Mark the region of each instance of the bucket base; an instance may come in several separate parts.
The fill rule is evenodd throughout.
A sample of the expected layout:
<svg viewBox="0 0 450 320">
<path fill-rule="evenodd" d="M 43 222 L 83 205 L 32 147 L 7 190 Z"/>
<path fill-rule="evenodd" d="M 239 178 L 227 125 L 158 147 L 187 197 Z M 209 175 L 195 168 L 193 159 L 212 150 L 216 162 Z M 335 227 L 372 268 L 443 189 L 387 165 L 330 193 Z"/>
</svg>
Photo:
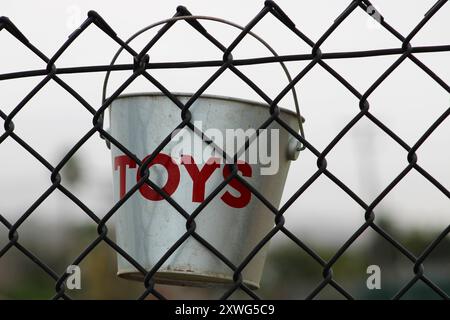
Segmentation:
<svg viewBox="0 0 450 320">
<path fill-rule="evenodd" d="M 220 274 L 198 274 L 190 272 L 180 271 L 160 271 L 155 273 L 154 279 L 157 284 L 199 287 L 215 287 L 219 285 L 226 286 L 234 283 L 231 277 Z M 141 273 L 136 271 L 119 271 L 117 274 L 120 278 L 142 282 L 145 276 Z M 259 289 L 259 284 L 247 280 L 243 280 L 243 283 L 251 289 Z"/>
</svg>

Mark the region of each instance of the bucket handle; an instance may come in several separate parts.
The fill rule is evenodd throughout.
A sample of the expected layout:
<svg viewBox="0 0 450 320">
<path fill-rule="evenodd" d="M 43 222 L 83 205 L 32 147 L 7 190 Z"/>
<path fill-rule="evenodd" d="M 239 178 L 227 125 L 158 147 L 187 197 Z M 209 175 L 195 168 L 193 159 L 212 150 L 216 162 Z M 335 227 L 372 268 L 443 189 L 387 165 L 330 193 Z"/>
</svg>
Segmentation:
<svg viewBox="0 0 450 320">
<path fill-rule="evenodd" d="M 194 28 L 206 31 L 197 20 L 206 20 L 213 21 L 225 24 L 244 31 L 245 28 L 233 22 L 220 18 L 208 16 L 193 16 L 184 6 L 179 6 L 177 9 L 177 13 L 174 17 L 156 22 L 138 31 L 125 41 L 126 46 L 137 37 L 143 33 L 151 29 L 161 25 L 183 20 L 192 25 Z M 300 109 L 297 92 L 294 85 L 291 90 L 292 92 L 301 137 L 305 138 L 303 123 L 305 121 L 301 114 Z M 295 138 L 296 143 L 294 144 L 290 142 L 290 146 L 288 151 L 290 160 L 294 160 L 298 158 L 298 153 L 306 148 L 306 146 L 302 144 L 297 140 Z M 248 34 L 250 35 L 266 47 L 275 57 L 279 56 L 275 50 L 264 40 L 256 34 L 249 30 Z M 106 73 L 103 85 L 102 94 L 102 105 L 106 102 L 106 97 L 107 87 L 111 72 L 109 69 Z M 283 69 L 289 82 L 291 82 L 292 78 L 286 66 L 283 61 L 279 62 Z M 119 56 L 124 48 L 122 45 L 116 53 L 111 61 L 110 66 L 113 66 Z M 99 118 L 103 126 L 103 115 Z M 102 135 L 101 138 L 105 138 Z"/>
</svg>

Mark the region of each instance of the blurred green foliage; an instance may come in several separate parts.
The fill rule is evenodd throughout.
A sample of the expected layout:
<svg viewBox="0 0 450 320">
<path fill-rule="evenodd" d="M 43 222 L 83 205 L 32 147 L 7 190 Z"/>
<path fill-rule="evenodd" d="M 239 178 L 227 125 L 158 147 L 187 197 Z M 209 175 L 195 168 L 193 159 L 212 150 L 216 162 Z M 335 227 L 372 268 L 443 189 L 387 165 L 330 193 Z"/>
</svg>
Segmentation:
<svg viewBox="0 0 450 320">
<path fill-rule="evenodd" d="M 412 263 L 375 232 L 372 232 L 365 243 L 357 242 L 341 256 L 333 267 L 333 278 L 357 299 L 389 299 L 414 276 Z M 263 298 L 278 299 L 303 299 L 323 280 L 321 265 L 292 242 L 281 242 L 272 246 L 267 260 L 261 288 L 258 292 Z M 116 275 L 116 254 L 107 244 L 101 243 L 92 251 L 80 265 L 82 272 L 82 290 L 72 290 L 67 293 L 75 299 L 135 299 L 145 290 L 142 283 L 120 279 Z M 48 299 L 54 295 L 55 281 L 14 247 L 0 261 L 0 299 Z M 97 235 L 95 225 L 66 229 L 63 237 L 56 239 L 42 233 L 39 238 L 29 234 L 30 239 L 24 240 L 24 245 L 60 274 Z M 428 277 L 443 289 L 450 293 L 450 242 L 447 237 L 433 252 L 425 262 L 425 272 Z M 422 252 L 437 234 L 431 232 L 426 234 L 415 231 L 406 233 L 390 229 L 387 223 L 380 222 L 384 229 L 391 233 L 407 248 L 416 254 Z M 168 286 L 158 286 L 159 290 L 169 298 L 216 299 L 224 292 L 224 288 L 209 289 Z M 382 285 L 381 290 L 367 290 L 366 281 L 368 277 L 367 267 L 372 264 L 380 265 L 382 274 L 381 281 Z M 440 297 L 420 281 L 404 297 L 408 299 L 433 299 Z M 334 255 L 341 244 L 337 242 L 335 247 L 307 243 L 324 259 L 328 260 Z M 321 299 L 341 299 L 342 297 L 334 288 L 328 286 L 316 298 Z M 232 298 L 247 298 L 244 293 L 235 293 Z M 57 241 L 58 245 L 45 245 L 52 241 Z"/>
</svg>

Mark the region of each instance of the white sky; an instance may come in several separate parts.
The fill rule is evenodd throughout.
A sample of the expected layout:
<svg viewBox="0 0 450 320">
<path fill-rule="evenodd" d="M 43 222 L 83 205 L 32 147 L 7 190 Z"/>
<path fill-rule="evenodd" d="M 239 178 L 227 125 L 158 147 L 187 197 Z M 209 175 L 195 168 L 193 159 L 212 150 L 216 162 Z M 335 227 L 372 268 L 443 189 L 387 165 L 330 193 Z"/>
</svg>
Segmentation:
<svg viewBox="0 0 450 320">
<path fill-rule="evenodd" d="M 81 23 L 89 10 L 96 10 L 124 40 L 148 24 L 173 16 L 177 5 L 184 4 L 193 14 L 216 16 L 244 25 L 263 8 L 263 1 L 98 1 L 17 1 L 0 1 L 0 15 L 8 16 L 33 44 L 49 56 L 55 53 L 75 27 Z M 405 61 L 369 98 L 371 112 L 412 146 L 425 131 L 450 105 L 449 94 L 409 60 Z M 362 119 L 327 157 L 329 169 L 367 202 L 372 201 L 407 165 L 406 152 L 367 119 Z M 16 132 L 55 165 L 75 142 L 91 128 L 91 115 L 55 83 L 50 83 L 15 117 Z M 287 213 L 287 224 L 299 234 L 342 242 L 363 223 L 364 211 L 326 177 L 321 177 Z M 321 151 L 358 111 L 358 100 L 320 66 L 316 66 L 298 85 L 307 138 Z M 399 227 L 444 229 L 450 222 L 450 200 L 416 172 L 412 172 L 376 209 L 375 214 L 391 219 Z M 0 145 L 0 211 L 13 221 L 50 185 L 49 173 L 9 138 Z M 110 205 L 111 193 L 110 153 L 96 134 L 78 153 L 86 173 L 81 184 L 73 191 L 102 216 Z M 402 44 L 387 32 L 374 26 L 371 19 L 358 8 L 322 46 L 322 52 L 331 52 L 391 48 L 399 48 Z M 150 53 L 151 61 L 177 61 L 221 58 L 221 53 L 181 21 Z M 302 31 L 314 41 L 318 40 L 350 1 L 279 1 L 279 4 Z M 108 64 L 118 46 L 92 25 L 57 62 L 57 67 Z M 419 164 L 450 189 L 450 122 L 448 118 L 418 151 Z M 326 61 L 362 93 L 393 63 L 398 56 Z M 388 22 L 406 37 L 435 1 L 373 0 Z M 0 73 L 43 68 L 44 64 L 3 30 L 0 34 Z M 273 18 L 268 16 L 253 30 L 282 54 L 310 53 L 310 48 Z M 412 41 L 413 46 L 450 44 L 450 5 L 446 4 Z M 194 92 L 215 68 L 156 72 L 151 73 L 172 91 Z M 287 83 L 278 64 L 240 68 L 273 98 Z M 101 102 L 101 89 L 104 73 L 60 76 L 96 108 Z M 0 108 L 8 114 L 42 77 L 0 82 Z M 41 215 L 60 221 L 79 220 L 76 206 L 55 193 L 33 215 L 30 223 L 38 221 Z M 287 198 L 317 170 L 315 157 L 306 151 L 292 164 L 283 199 Z M 260 100 L 248 87 L 228 72 L 206 92 L 211 93 Z M 450 84 L 450 52 L 415 55 L 445 81 Z M 253 40 L 247 39 L 233 53 L 235 59 L 270 55 L 266 49 Z M 211 22 L 204 22 L 207 29 L 227 45 L 237 34 L 237 30 Z M 156 91 L 148 82 L 140 79 L 126 91 Z M 112 76 L 111 88 L 117 87 L 130 73 L 124 72 Z M 299 72 L 306 62 L 287 64 L 293 76 Z M 138 50 L 155 31 L 139 37 L 134 46 Z M 288 96 L 281 105 L 294 110 L 292 99 Z M 131 63 L 131 57 L 123 54 L 120 63 Z M 0 134 L 4 131 L 1 120 Z"/>
</svg>

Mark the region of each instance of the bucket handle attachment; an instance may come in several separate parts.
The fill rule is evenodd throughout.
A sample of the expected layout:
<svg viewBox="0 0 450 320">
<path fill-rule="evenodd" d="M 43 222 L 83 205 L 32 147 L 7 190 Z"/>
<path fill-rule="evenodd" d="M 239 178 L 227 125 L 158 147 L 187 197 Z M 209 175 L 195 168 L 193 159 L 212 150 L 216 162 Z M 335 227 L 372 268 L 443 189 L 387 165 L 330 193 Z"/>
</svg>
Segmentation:
<svg viewBox="0 0 450 320">
<path fill-rule="evenodd" d="M 204 35 L 208 33 L 197 20 L 206 20 L 213 21 L 225 24 L 244 31 L 245 28 L 233 22 L 220 18 L 208 16 L 198 16 L 192 15 L 184 6 L 179 6 L 177 9 L 177 13 L 171 18 L 159 21 L 141 29 L 128 38 L 125 43 L 127 45 L 136 38 L 145 32 L 151 29 L 164 24 L 173 23 L 180 20 L 183 20 L 190 24 Z M 296 139 L 291 136 L 288 145 L 288 160 L 297 160 L 300 151 L 304 150 L 306 146 Z M 305 120 L 301 114 L 300 109 L 297 92 L 294 85 L 291 90 L 296 111 L 297 119 L 299 125 L 300 135 L 305 138 L 303 123 Z M 279 56 L 275 50 L 263 39 L 253 32 L 249 30 L 248 34 L 254 38 L 267 48 L 273 54 L 274 58 Z M 109 69 L 106 73 L 103 85 L 102 94 L 102 105 L 106 102 L 106 97 L 107 87 L 111 72 Z M 291 82 L 292 78 L 284 62 L 280 60 L 280 64 L 289 82 Z M 110 66 L 113 66 L 119 56 L 124 48 L 122 45 L 116 53 L 111 61 Z M 101 115 L 100 120 L 103 126 L 104 115 Z M 108 148 L 110 148 L 110 143 L 106 140 Z M 102 135 L 101 138 L 105 139 Z"/>
</svg>

